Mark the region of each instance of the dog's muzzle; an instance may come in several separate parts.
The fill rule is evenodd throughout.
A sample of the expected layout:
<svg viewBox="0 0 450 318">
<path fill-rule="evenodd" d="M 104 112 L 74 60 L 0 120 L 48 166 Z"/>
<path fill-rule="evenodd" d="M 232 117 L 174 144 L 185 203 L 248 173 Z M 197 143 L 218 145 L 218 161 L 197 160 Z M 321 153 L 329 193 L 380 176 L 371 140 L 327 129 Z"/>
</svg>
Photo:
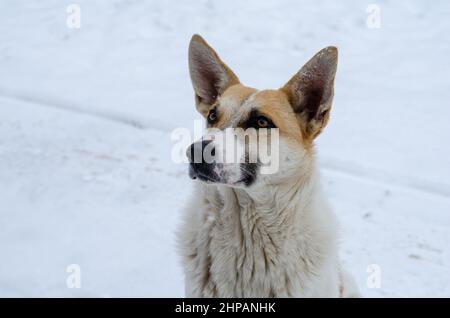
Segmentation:
<svg viewBox="0 0 450 318">
<path fill-rule="evenodd" d="M 220 182 L 220 176 L 215 173 L 214 169 L 216 165 L 214 158 L 215 154 L 214 146 L 211 140 L 200 140 L 202 141 L 195 142 L 188 147 L 186 154 L 189 160 L 189 175 L 191 179 L 197 179 L 207 182 Z"/>
</svg>

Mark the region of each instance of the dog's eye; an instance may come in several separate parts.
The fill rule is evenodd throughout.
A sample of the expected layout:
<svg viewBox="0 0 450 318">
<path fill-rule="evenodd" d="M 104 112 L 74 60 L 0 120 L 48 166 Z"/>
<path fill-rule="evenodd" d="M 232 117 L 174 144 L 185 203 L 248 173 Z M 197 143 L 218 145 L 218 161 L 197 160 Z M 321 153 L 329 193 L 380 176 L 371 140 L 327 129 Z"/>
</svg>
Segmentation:
<svg viewBox="0 0 450 318">
<path fill-rule="evenodd" d="M 262 116 L 260 116 L 257 121 L 257 124 L 259 128 L 267 128 L 269 126 L 269 122 L 268 119 Z"/>
<path fill-rule="evenodd" d="M 260 129 L 268 129 L 277 128 L 274 124 L 270 119 L 265 116 L 260 114 L 256 111 L 252 111 L 246 121 L 241 124 L 245 129 L 249 128 Z"/>
<path fill-rule="evenodd" d="M 214 107 L 213 110 L 212 108 L 208 114 L 207 120 L 209 124 L 211 124 L 215 122 L 217 118 L 217 115 L 216 110 Z"/>
</svg>

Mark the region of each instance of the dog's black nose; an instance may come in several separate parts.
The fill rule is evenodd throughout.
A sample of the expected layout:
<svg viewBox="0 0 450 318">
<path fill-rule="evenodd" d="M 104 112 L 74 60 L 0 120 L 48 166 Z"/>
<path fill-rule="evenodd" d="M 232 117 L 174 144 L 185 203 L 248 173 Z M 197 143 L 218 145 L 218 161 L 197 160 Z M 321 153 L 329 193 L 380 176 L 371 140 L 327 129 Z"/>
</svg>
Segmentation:
<svg viewBox="0 0 450 318">
<path fill-rule="evenodd" d="M 190 163 L 193 164 L 212 163 L 214 159 L 215 154 L 215 150 L 212 144 L 212 140 L 201 140 L 190 145 L 187 149 L 186 154 L 188 158 Z"/>
<path fill-rule="evenodd" d="M 189 146 L 186 152 L 186 154 L 190 162 L 189 175 L 192 179 L 197 179 L 197 177 L 202 180 L 214 181 L 215 177 L 213 172 L 214 164 L 214 160 L 215 152 L 214 145 L 211 140 L 204 140 L 193 143 Z"/>
</svg>

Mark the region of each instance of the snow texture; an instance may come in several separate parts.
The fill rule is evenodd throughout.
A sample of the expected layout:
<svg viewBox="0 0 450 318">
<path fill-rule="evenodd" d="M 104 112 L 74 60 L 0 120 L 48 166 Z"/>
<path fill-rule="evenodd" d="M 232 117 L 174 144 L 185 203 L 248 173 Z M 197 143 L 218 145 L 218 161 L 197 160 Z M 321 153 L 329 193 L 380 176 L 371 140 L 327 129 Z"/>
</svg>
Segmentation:
<svg viewBox="0 0 450 318">
<path fill-rule="evenodd" d="M 27 1 L 3 0 L 0 8 L 0 296 L 137 297 L 184 296 L 183 276 L 175 245 L 175 233 L 190 186 L 186 167 L 171 160 L 171 131 L 179 126 L 193 130 L 193 120 L 201 118 L 194 110 L 193 94 L 187 67 L 187 47 L 193 32 L 203 35 L 245 84 L 259 88 L 276 88 L 282 85 L 315 53 L 325 46 L 334 45 L 340 49 L 332 116 L 328 127 L 318 139 L 317 148 L 324 187 L 342 226 L 341 256 L 349 271 L 353 273 L 364 297 L 450 296 L 450 152 L 449 148 L 450 52 L 450 2 L 443 1 L 379 1 L 381 28 L 369 28 L 366 23 L 370 1 L 236 1 L 135 1 L 129 0 L 77 1 L 81 9 L 81 29 L 71 29 L 66 26 L 68 0 Z M 71 264 L 79 264 L 81 271 L 81 288 L 68 288 L 66 268 Z M 368 284 L 370 264 L 377 264 L 381 270 L 381 288 Z"/>
</svg>

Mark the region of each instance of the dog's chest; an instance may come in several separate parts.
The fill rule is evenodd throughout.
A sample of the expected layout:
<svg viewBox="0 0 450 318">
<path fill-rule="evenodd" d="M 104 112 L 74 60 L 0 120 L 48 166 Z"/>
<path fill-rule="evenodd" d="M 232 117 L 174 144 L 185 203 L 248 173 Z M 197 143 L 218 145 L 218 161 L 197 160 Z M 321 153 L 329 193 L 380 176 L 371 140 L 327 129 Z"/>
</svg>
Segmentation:
<svg viewBox="0 0 450 318">
<path fill-rule="evenodd" d="M 265 223 L 264 219 L 251 211 L 221 211 L 221 214 L 207 212 L 197 230 L 193 233 L 192 242 L 195 251 L 189 261 L 190 272 L 195 274 L 188 277 L 189 284 L 192 288 L 191 296 L 208 297 L 292 297 L 305 296 L 300 291 L 304 291 L 309 279 L 307 265 L 304 261 L 307 255 L 301 255 L 296 242 L 287 238 L 290 230 L 279 227 L 273 229 Z"/>
</svg>

